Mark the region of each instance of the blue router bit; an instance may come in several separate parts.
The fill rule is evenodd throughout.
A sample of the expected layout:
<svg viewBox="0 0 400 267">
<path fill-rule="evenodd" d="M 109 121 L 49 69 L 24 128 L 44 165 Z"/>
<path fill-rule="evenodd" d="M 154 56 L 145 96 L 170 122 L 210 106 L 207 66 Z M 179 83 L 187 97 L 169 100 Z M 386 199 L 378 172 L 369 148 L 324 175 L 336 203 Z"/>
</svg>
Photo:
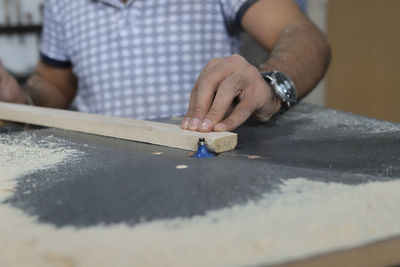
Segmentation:
<svg viewBox="0 0 400 267">
<path fill-rule="evenodd" d="M 198 142 L 198 148 L 197 152 L 192 156 L 195 158 L 211 158 L 216 156 L 215 154 L 208 151 L 206 144 L 205 138 L 200 138 Z"/>
</svg>

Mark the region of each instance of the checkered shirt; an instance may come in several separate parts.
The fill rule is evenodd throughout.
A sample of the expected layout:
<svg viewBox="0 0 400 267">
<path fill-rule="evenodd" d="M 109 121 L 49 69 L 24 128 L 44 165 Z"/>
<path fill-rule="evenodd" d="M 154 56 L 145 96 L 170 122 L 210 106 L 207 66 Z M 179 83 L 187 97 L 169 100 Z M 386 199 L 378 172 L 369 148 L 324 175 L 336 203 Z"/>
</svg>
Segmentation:
<svg viewBox="0 0 400 267">
<path fill-rule="evenodd" d="M 187 111 L 191 91 L 198 74 L 212 57 L 225 57 L 237 52 L 239 47 L 238 35 L 241 18 L 246 10 L 256 0 L 132 0 L 125 4 L 119 0 L 46 0 L 45 5 L 44 27 L 42 35 L 41 52 L 42 61 L 54 67 L 66 68 L 71 67 L 78 80 L 78 90 L 73 104 L 79 111 L 93 113 L 142 119 L 150 119 L 181 115 Z"/>
</svg>

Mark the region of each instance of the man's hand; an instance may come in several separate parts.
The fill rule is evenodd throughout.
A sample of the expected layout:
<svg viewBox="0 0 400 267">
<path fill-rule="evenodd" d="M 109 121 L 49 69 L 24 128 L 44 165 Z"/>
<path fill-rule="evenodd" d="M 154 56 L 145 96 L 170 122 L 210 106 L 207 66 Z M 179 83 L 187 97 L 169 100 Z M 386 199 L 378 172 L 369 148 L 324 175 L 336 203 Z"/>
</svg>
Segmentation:
<svg viewBox="0 0 400 267">
<path fill-rule="evenodd" d="M 25 94 L 17 82 L 14 77 L 13 77 L 5 70 L 0 61 L 0 101 L 11 102 L 23 104 L 28 104 L 29 102 L 27 95 Z"/>
<path fill-rule="evenodd" d="M 329 46 L 324 36 L 320 31 L 301 11 L 293 0 L 260 0 L 252 4 L 242 17 L 241 23 L 244 30 L 251 36 L 264 48 L 270 52 L 268 60 L 259 66 L 260 71 L 279 71 L 289 76 L 296 86 L 299 100 L 314 88 L 326 71 L 330 60 L 330 51 Z M 263 79 L 258 70 L 237 54 L 227 58 L 211 60 L 199 76 L 192 92 L 189 109 L 181 125 L 183 129 L 206 132 L 211 131 L 228 131 L 234 129 L 246 120 L 252 113 L 262 120 L 266 120 L 280 109 L 280 101 L 275 97 L 270 87 Z"/>
<path fill-rule="evenodd" d="M 2 66 L 0 61 L 0 101 L 11 102 L 25 104 L 34 104 L 39 106 L 57 108 L 68 108 L 73 99 L 77 90 L 77 78 L 73 73 L 71 68 L 59 68 L 50 66 L 41 61 L 37 65 L 36 69 L 22 89 L 17 82 Z"/>
<path fill-rule="evenodd" d="M 280 109 L 280 101 L 274 94 L 269 86 L 262 77 L 258 69 L 249 63 L 239 55 L 233 55 L 226 58 L 215 58 L 211 60 L 202 71 L 199 76 L 192 91 L 188 111 L 181 125 L 182 129 L 205 132 L 214 131 L 229 131 L 234 129 L 244 122 L 254 113 L 258 119 L 266 121 Z"/>
</svg>

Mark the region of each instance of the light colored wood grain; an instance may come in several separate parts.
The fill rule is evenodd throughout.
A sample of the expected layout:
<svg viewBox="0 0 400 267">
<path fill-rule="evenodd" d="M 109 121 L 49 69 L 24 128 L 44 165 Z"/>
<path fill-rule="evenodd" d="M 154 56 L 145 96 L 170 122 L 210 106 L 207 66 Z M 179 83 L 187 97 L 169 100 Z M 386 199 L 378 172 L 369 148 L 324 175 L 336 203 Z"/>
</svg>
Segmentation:
<svg viewBox="0 0 400 267">
<path fill-rule="evenodd" d="M 156 122 L 115 117 L 64 110 L 0 102 L 0 119 L 31 124 L 58 128 L 87 133 L 118 138 L 183 149 L 193 151 L 197 149 L 197 142 L 199 138 L 204 137 L 210 150 L 218 153 L 232 150 L 236 147 L 237 141 L 237 134 L 228 132 L 219 132 L 203 133 L 183 130 L 177 125 Z"/>
</svg>

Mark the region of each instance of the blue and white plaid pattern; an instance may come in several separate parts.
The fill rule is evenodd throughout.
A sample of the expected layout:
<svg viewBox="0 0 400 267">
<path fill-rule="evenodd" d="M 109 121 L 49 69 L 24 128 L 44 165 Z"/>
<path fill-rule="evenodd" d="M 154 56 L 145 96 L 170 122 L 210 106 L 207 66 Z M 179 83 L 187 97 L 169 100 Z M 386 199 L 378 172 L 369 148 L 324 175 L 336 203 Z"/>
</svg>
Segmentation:
<svg viewBox="0 0 400 267">
<path fill-rule="evenodd" d="M 79 81 L 78 90 L 74 103 L 78 110 L 85 112 L 145 119 L 149 119 L 181 115 L 186 112 L 193 84 L 201 70 L 212 57 L 224 57 L 237 52 L 239 47 L 237 13 L 247 4 L 248 0 L 132 0 L 125 4 L 118 0 L 46 0 L 45 5 L 45 17 L 41 48 L 42 60 L 55 66 L 64 67 L 71 65 Z"/>
</svg>

